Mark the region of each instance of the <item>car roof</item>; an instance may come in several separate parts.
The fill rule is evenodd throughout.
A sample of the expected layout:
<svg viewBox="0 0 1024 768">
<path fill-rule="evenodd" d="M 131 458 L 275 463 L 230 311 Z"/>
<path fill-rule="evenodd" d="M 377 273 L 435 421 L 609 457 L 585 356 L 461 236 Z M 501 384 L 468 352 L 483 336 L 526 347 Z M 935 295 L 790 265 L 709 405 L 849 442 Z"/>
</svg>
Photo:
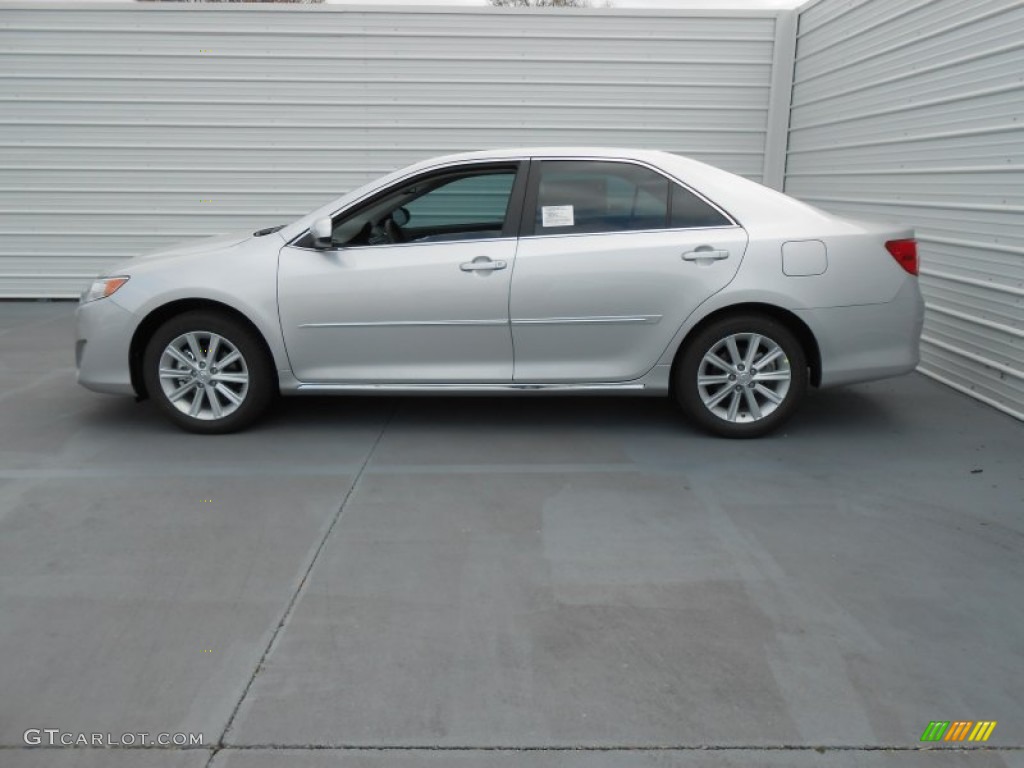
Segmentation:
<svg viewBox="0 0 1024 768">
<path fill-rule="evenodd" d="M 377 188 L 381 188 L 404 177 L 457 163 L 545 158 L 577 158 L 639 161 L 652 165 L 704 194 L 747 228 L 753 226 L 773 230 L 781 223 L 790 228 L 800 220 L 809 223 L 831 218 L 823 212 L 746 178 L 690 158 L 660 150 L 612 147 L 571 146 L 501 148 L 436 156 L 398 170 L 349 193 L 285 227 L 279 234 L 287 240 L 300 234 L 318 217 L 326 216 Z"/>
<path fill-rule="evenodd" d="M 584 146 L 539 146 L 530 147 L 500 148 L 459 153 L 430 158 L 412 167 L 418 169 L 444 164 L 462 162 L 475 162 L 493 160 L 564 158 L 580 158 L 633 160 L 645 162 L 661 168 L 680 162 L 688 166 L 690 170 L 708 169 L 719 170 L 702 163 L 682 156 L 659 150 L 616 147 Z"/>
<path fill-rule="evenodd" d="M 432 158 L 432 162 L 445 161 L 455 161 L 539 157 L 581 156 L 588 157 L 610 157 L 632 159 L 641 159 L 647 157 L 674 157 L 668 153 L 658 150 L 612 147 L 580 146 L 528 146 L 526 147 L 500 148 L 459 153 Z"/>
</svg>

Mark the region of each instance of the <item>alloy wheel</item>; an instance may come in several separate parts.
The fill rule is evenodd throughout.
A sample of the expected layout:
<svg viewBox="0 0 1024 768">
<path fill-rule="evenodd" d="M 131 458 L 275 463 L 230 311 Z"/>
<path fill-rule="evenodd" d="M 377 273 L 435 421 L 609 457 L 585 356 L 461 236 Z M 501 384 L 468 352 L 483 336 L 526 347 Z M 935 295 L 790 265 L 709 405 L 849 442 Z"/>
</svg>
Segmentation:
<svg viewBox="0 0 1024 768">
<path fill-rule="evenodd" d="M 708 410 L 722 420 L 734 423 L 748 423 L 758 421 L 771 415 L 784 402 L 792 381 L 792 372 L 789 359 L 780 344 L 760 333 L 734 333 L 723 338 L 711 347 L 700 361 L 697 372 L 697 386 L 699 397 Z"/>
<path fill-rule="evenodd" d="M 236 346 L 225 337 L 210 331 L 190 331 L 177 336 L 164 349 L 159 360 L 159 377 L 160 385 L 169 403 L 181 413 L 202 421 L 214 421 L 231 416 L 244 402 L 250 387 L 250 374 L 245 358 Z"/>
</svg>

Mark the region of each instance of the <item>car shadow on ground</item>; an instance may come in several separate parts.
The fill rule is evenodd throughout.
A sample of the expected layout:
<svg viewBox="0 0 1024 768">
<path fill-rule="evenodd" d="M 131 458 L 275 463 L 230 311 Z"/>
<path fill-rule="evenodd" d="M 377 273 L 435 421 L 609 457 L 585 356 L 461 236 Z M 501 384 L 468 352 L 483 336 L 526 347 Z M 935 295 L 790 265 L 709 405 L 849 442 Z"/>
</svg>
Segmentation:
<svg viewBox="0 0 1024 768">
<path fill-rule="evenodd" d="M 448 430 L 505 430 L 543 432 L 552 430 L 577 429 L 648 431 L 704 436 L 668 398 L 569 396 L 474 397 L 454 396 L 437 397 L 296 397 L 279 399 L 261 427 L 270 431 L 284 427 L 317 426 L 343 429 L 355 422 L 362 424 L 385 415 L 420 428 L 442 427 Z M 810 392 L 793 419 L 781 428 L 783 432 L 816 434 L 837 429 L 854 432 L 871 432 L 895 427 L 899 421 L 893 407 L 881 393 L 867 393 L 854 388 Z"/>
<path fill-rule="evenodd" d="M 392 396 L 370 397 L 348 396 L 301 396 L 278 398 L 265 418 L 247 432 L 254 435 L 273 435 L 285 432 L 314 432 L 363 429 L 391 420 L 420 429 L 438 428 L 461 431 L 497 430 L 530 431 L 538 434 L 569 429 L 658 433 L 713 438 L 693 426 L 667 397 L 517 396 L 507 397 L 475 396 Z M 904 424 L 897 399 L 872 384 L 810 392 L 793 418 L 779 430 L 779 434 L 813 436 L 838 429 L 852 434 L 896 431 Z M 179 430 L 166 420 L 152 402 L 137 403 L 127 398 L 85 396 L 78 413 L 85 427 L 140 433 L 165 433 Z"/>
</svg>

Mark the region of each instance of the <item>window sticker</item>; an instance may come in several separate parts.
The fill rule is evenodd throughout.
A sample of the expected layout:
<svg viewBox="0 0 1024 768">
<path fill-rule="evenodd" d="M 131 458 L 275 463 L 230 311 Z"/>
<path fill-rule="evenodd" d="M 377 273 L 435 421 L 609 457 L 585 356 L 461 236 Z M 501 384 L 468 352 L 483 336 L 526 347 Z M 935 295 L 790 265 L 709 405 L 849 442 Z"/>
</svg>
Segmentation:
<svg viewBox="0 0 1024 768">
<path fill-rule="evenodd" d="M 546 228 L 549 227 L 559 227 L 574 226 L 574 207 L 571 205 L 564 205 L 560 206 L 542 206 L 542 226 Z"/>
</svg>

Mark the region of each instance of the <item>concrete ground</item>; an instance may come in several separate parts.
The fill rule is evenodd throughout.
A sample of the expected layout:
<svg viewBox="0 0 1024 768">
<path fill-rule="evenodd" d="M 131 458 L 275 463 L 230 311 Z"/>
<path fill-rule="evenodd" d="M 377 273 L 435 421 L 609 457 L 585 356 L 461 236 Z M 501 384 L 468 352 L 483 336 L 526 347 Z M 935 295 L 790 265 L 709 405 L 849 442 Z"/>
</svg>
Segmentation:
<svg viewBox="0 0 1024 768">
<path fill-rule="evenodd" d="M 918 375 L 814 394 L 782 435 L 733 443 L 694 433 L 664 401 L 605 399 L 290 399 L 254 431 L 205 438 L 176 431 L 150 405 L 89 393 L 73 383 L 72 304 L 2 303 L 0 317 L 0 761 L 5 768 L 193 768 L 322 768 L 650 768 L 666 766 L 1021 766 L 1024 751 L 1024 425 Z M 40 749 L 23 743 L 26 729 L 58 729 L 57 740 L 98 733 L 117 742 L 128 734 L 201 733 L 202 746 L 102 748 Z M 988 744 L 961 749 L 918 741 L 931 720 L 997 720 Z"/>
</svg>

